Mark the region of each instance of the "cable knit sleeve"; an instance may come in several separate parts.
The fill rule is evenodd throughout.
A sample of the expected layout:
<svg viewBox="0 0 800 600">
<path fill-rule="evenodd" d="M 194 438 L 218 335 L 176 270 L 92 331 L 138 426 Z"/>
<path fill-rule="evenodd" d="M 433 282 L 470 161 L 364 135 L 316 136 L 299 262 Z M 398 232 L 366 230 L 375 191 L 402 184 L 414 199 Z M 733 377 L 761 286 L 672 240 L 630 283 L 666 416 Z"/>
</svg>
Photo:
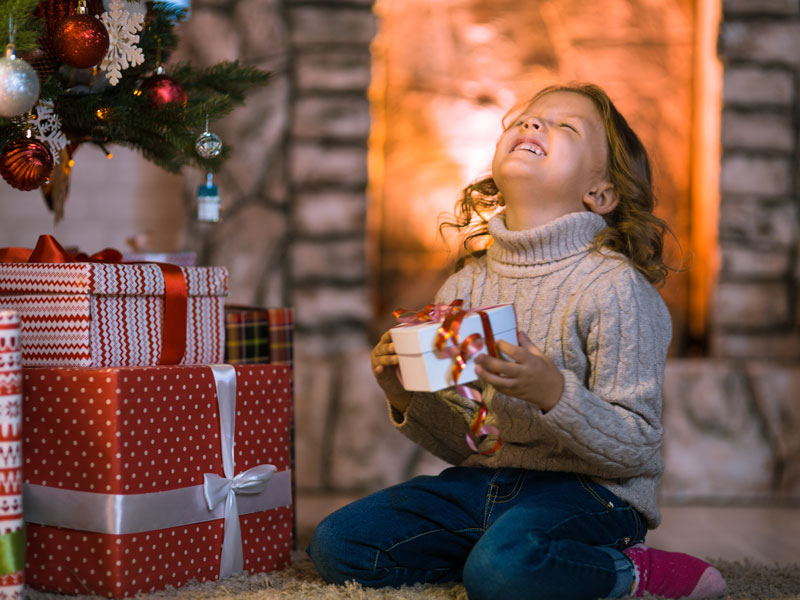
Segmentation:
<svg viewBox="0 0 800 600">
<path fill-rule="evenodd" d="M 629 477 L 642 474 L 650 466 L 657 463 L 652 460 L 659 451 L 662 439 L 661 410 L 661 397 L 666 354 L 671 335 L 671 324 L 668 310 L 656 290 L 631 268 L 618 268 L 612 275 L 586 288 L 579 301 L 577 323 L 584 339 L 588 370 L 583 375 L 563 368 L 564 390 L 560 402 L 542 418 L 543 425 L 552 431 L 568 449 L 607 477 Z"/>
</svg>

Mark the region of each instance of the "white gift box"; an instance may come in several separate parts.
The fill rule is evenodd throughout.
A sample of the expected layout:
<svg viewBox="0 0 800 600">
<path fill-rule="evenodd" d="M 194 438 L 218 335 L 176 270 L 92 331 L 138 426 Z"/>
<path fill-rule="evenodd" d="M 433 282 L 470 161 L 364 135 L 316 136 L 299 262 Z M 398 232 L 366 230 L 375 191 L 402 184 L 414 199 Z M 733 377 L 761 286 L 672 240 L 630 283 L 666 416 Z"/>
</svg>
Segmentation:
<svg viewBox="0 0 800 600">
<path fill-rule="evenodd" d="M 390 330 L 396 353 L 399 359 L 399 367 L 404 388 L 409 391 L 436 391 L 454 385 L 452 371 L 455 360 L 453 339 L 449 339 L 443 351 L 436 350 L 435 344 L 442 321 L 428 322 L 414 324 L 400 324 Z M 474 358 L 488 352 L 481 312 L 487 315 L 495 342 L 502 340 L 518 346 L 515 311 L 512 304 L 503 304 L 495 306 L 470 309 L 461 322 L 457 335 L 459 344 L 475 333 L 485 340 L 483 348 L 467 360 L 464 369 L 459 375 L 457 383 L 461 384 L 476 380 Z"/>
</svg>

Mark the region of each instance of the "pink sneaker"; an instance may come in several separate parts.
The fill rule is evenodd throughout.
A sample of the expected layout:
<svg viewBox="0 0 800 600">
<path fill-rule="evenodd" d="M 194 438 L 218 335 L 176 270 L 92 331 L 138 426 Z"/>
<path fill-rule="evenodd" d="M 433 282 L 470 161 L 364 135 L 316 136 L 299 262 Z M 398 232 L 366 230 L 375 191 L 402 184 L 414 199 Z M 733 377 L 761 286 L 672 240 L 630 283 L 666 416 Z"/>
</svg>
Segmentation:
<svg viewBox="0 0 800 600">
<path fill-rule="evenodd" d="M 636 579 L 631 595 L 641 597 L 645 592 L 667 598 L 683 598 L 700 599 L 721 597 L 727 592 L 727 586 L 719 571 L 705 561 L 683 553 L 664 551 L 647 547 L 643 544 L 638 544 L 622 551 L 634 563 Z"/>
</svg>

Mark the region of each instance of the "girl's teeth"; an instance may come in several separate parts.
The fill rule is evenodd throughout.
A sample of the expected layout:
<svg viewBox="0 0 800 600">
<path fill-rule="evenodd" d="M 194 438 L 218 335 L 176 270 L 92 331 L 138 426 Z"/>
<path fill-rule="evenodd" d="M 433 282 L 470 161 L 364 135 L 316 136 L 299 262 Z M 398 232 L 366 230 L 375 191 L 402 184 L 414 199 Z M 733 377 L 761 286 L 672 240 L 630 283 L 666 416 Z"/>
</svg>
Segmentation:
<svg viewBox="0 0 800 600">
<path fill-rule="evenodd" d="M 544 153 L 541 148 L 534 144 L 526 143 L 521 143 L 514 148 L 514 151 L 521 150 L 526 150 L 534 153 L 539 156 L 544 156 Z"/>
</svg>

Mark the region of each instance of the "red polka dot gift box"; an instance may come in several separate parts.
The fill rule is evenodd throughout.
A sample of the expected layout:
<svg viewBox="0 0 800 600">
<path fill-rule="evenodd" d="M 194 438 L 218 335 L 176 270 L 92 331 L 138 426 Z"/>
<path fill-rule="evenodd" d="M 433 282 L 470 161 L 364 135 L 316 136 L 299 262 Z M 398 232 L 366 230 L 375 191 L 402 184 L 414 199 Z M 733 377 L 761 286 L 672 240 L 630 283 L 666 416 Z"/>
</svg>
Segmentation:
<svg viewBox="0 0 800 600">
<path fill-rule="evenodd" d="M 24 517 L 27 529 L 26 583 L 36 589 L 69 594 L 91 594 L 119 598 L 198 581 L 214 580 L 240 571 L 265 572 L 284 568 L 291 563 L 292 524 L 291 459 L 292 385 L 289 365 L 201 365 L 95 369 L 61 368 L 25 368 L 23 386 Z"/>
<path fill-rule="evenodd" d="M 169 264 L 132 264 L 97 262 L 74 262 L 68 253 L 54 259 L 63 262 L 12 262 L 19 259 L 9 251 L 26 249 L 0 248 L 0 308 L 18 312 L 22 325 L 21 340 L 23 366 L 90 367 L 140 366 L 160 364 L 209 364 L 223 361 L 225 328 L 224 301 L 227 294 L 227 270 L 223 267 L 181 267 Z M 51 240 L 53 247 L 65 252 L 55 241 Z"/>
</svg>

